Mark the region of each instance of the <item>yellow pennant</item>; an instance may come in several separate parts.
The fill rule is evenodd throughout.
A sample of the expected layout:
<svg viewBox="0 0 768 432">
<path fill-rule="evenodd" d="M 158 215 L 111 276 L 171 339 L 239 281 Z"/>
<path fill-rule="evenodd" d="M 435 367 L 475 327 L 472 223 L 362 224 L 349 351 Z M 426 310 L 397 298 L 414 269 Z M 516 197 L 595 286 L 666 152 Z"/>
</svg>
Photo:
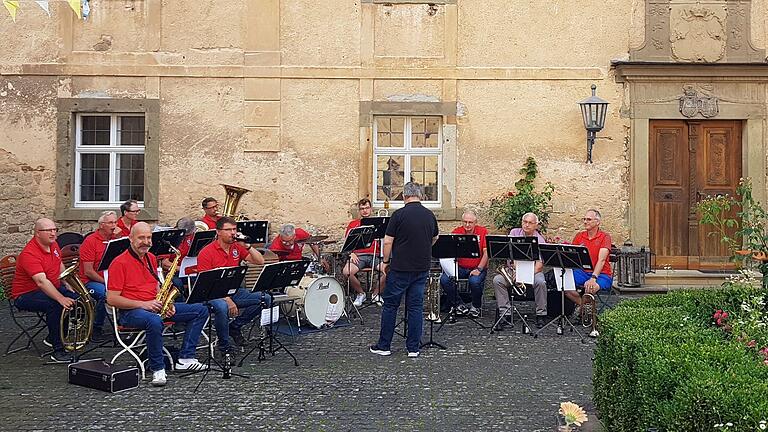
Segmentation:
<svg viewBox="0 0 768 432">
<path fill-rule="evenodd" d="M 3 0 L 3 3 L 5 7 L 8 11 L 11 16 L 13 21 L 14 21 L 15 23 L 17 10 L 19 9 L 19 1 L 17 0 Z"/>
<path fill-rule="evenodd" d="M 81 4 L 81 0 L 67 0 L 69 5 L 77 15 L 79 19 L 82 19 Z"/>
</svg>

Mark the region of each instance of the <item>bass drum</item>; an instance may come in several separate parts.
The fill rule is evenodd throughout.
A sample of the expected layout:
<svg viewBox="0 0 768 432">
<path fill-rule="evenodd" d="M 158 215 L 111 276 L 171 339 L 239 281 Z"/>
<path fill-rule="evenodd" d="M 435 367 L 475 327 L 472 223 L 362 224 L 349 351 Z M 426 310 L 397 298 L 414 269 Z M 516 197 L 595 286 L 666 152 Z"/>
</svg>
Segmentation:
<svg viewBox="0 0 768 432">
<path fill-rule="evenodd" d="M 285 290 L 287 295 L 300 297 L 292 305 L 284 304 L 282 310 L 283 314 L 289 317 L 295 317 L 297 310 L 301 310 L 304 318 L 312 325 L 317 328 L 330 327 L 340 318 L 344 308 L 345 297 L 341 284 L 335 279 L 329 276 L 317 277 L 305 276 L 297 287 L 290 287 Z"/>
</svg>

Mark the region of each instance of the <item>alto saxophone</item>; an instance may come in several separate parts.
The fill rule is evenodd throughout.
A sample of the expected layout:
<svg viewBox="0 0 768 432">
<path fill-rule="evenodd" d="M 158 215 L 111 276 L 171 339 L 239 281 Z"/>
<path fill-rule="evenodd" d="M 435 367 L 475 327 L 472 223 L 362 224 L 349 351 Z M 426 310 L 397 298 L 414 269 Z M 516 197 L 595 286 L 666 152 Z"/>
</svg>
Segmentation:
<svg viewBox="0 0 768 432">
<path fill-rule="evenodd" d="M 169 246 L 174 253 L 175 257 L 167 273 L 167 275 L 156 296 L 156 300 L 162 304 L 159 314 L 162 318 L 167 318 L 167 316 L 171 306 L 180 294 L 179 290 L 172 284 L 173 275 L 174 275 L 178 267 L 181 257 L 181 252 L 170 244 Z"/>
<path fill-rule="evenodd" d="M 497 267 L 497 271 L 506 281 L 510 285 L 513 290 L 514 294 L 519 297 L 525 296 L 526 288 L 524 284 L 515 282 L 515 277 L 514 272 L 510 269 L 504 264 Z"/>
<path fill-rule="evenodd" d="M 60 280 L 64 281 L 79 297 L 75 300 L 75 304 L 69 309 L 63 309 L 60 319 L 60 338 L 66 351 L 74 351 L 79 349 L 86 345 L 91 336 L 92 332 L 95 315 L 95 306 L 90 294 L 77 274 L 78 264 L 74 264 L 66 269 L 60 276 Z"/>
</svg>

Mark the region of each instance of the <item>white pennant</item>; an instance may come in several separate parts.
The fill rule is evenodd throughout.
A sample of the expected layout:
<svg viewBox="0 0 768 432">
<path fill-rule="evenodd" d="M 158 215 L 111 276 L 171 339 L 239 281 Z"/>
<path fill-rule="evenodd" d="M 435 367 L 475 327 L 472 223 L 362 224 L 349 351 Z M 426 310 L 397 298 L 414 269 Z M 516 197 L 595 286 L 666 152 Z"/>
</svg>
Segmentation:
<svg viewBox="0 0 768 432">
<path fill-rule="evenodd" d="M 49 17 L 51 16 L 51 14 L 49 8 L 49 1 L 47 0 L 36 0 L 35 2 L 46 12 Z"/>
</svg>

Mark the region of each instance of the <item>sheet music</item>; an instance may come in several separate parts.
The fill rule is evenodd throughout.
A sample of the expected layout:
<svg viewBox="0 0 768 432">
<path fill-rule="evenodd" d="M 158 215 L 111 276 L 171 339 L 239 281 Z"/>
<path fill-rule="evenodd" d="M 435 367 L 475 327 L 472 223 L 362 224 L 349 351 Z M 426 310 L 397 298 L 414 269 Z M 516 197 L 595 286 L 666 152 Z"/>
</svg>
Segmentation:
<svg viewBox="0 0 768 432">
<path fill-rule="evenodd" d="M 179 277 L 185 277 L 197 274 L 197 272 L 190 272 L 189 275 L 186 271 L 188 267 L 197 267 L 197 257 L 187 257 L 189 256 L 183 258 L 180 264 L 179 271 Z"/>
<path fill-rule="evenodd" d="M 558 291 L 575 291 L 576 289 L 575 282 L 573 274 L 573 269 L 565 269 L 565 274 L 561 277 L 562 272 L 562 268 L 557 267 L 553 267 L 555 274 L 555 278 L 557 285 Z M 562 287 L 564 282 L 565 288 Z"/>
<path fill-rule="evenodd" d="M 516 282 L 521 282 L 527 284 L 533 285 L 534 281 L 535 267 L 535 261 L 515 261 L 515 276 Z"/>
<path fill-rule="evenodd" d="M 261 326 L 266 326 L 275 323 L 279 320 L 279 304 L 278 306 L 274 306 L 270 309 L 262 309 L 261 316 Z M 271 322 L 269 321 L 271 317 Z"/>
</svg>

